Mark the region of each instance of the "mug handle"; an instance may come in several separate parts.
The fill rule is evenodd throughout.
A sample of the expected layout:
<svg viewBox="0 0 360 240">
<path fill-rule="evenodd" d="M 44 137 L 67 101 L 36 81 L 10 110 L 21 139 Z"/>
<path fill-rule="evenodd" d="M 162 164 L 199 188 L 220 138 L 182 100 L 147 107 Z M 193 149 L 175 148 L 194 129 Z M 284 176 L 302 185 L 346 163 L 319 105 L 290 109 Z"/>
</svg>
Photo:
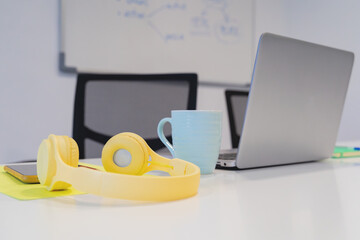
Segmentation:
<svg viewBox="0 0 360 240">
<path fill-rule="evenodd" d="M 159 123 L 158 125 L 157 132 L 160 139 L 164 145 L 168 148 L 174 158 L 175 156 L 175 154 L 173 146 L 170 143 L 165 136 L 164 133 L 163 129 L 166 122 L 170 122 L 168 123 L 172 124 L 172 122 L 171 118 L 163 118 Z"/>
</svg>

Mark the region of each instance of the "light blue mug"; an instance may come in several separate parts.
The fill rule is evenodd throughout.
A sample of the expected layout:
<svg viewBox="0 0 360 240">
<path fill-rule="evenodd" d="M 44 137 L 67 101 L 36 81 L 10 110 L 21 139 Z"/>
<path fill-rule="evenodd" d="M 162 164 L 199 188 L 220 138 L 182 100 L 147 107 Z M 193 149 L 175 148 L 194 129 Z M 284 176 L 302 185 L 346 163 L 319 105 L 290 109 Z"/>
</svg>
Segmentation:
<svg viewBox="0 0 360 240">
<path fill-rule="evenodd" d="M 221 125 L 222 115 L 221 111 L 191 110 L 173 110 L 171 113 L 171 118 L 164 118 L 159 122 L 157 131 L 160 139 L 169 150 L 174 158 L 179 158 L 193 163 L 200 167 L 201 174 L 209 174 L 214 171 L 218 158 L 221 142 Z M 163 129 L 166 122 L 171 123 L 173 146 L 166 138 Z"/>
</svg>

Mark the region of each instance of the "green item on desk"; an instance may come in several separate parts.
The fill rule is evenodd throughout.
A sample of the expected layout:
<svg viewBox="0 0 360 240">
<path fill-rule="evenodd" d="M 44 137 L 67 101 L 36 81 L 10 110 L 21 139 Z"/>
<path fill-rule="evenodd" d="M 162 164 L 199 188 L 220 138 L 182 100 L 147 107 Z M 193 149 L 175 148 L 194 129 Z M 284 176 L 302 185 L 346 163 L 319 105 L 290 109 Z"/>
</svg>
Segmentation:
<svg viewBox="0 0 360 240">
<path fill-rule="evenodd" d="M 72 187 L 67 190 L 61 191 L 50 191 L 46 190 L 45 186 L 38 184 L 27 184 L 22 182 L 16 178 L 4 171 L 4 167 L 0 165 L 0 192 L 18 200 L 31 200 L 47 198 L 65 196 L 83 194 L 85 193 L 78 191 Z M 90 164 L 81 163 L 81 165 L 94 168 L 101 169 L 101 167 Z"/>
<path fill-rule="evenodd" d="M 344 147 L 336 146 L 333 153 L 332 158 L 345 158 L 356 157 L 360 157 L 360 151 L 358 150 L 356 150 L 352 147 Z"/>
</svg>

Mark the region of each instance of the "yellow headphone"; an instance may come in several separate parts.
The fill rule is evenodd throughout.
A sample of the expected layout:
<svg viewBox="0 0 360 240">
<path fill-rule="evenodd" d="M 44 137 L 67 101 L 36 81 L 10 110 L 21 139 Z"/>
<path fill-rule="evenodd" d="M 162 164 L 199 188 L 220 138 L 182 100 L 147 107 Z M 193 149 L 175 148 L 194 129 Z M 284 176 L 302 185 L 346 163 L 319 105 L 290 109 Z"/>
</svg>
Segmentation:
<svg viewBox="0 0 360 240">
<path fill-rule="evenodd" d="M 88 168 L 78 167 L 79 153 L 77 143 L 71 138 L 67 136 L 63 136 L 49 135 L 48 139 L 44 139 L 40 145 L 37 157 L 37 171 L 39 180 L 41 184 L 45 185 L 48 190 L 60 190 L 68 188 L 72 185 L 77 190 L 102 196 L 132 200 L 153 201 L 167 201 L 180 199 L 190 197 L 197 193 L 200 180 L 200 171 L 199 167 L 189 162 L 179 159 L 167 159 L 155 153 L 140 136 L 133 133 L 126 132 L 115 135 L 106 143 L 102 151 L 102 161 L 104 168 L 107 172 L 90 169 Z M 171 176 L 155 176 L 151 175 L 141 176 L 146 173 L 154 170 L 159 170 L 168 172 Z"/>
</svg>

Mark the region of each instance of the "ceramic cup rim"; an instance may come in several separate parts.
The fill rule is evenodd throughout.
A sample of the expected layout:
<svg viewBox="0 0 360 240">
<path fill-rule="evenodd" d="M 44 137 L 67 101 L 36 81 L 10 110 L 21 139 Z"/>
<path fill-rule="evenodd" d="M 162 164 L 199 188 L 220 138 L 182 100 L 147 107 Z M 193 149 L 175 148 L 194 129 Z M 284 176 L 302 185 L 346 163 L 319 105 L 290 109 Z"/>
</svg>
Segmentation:
<svg viewBox="0 0 360 240">
<path fill-rule="evenodd" d="M 222 113 L 222 111 L 220 110 L 171 110 L 171 112 L 211 112 L 218 113 Z"/>
</svg>

